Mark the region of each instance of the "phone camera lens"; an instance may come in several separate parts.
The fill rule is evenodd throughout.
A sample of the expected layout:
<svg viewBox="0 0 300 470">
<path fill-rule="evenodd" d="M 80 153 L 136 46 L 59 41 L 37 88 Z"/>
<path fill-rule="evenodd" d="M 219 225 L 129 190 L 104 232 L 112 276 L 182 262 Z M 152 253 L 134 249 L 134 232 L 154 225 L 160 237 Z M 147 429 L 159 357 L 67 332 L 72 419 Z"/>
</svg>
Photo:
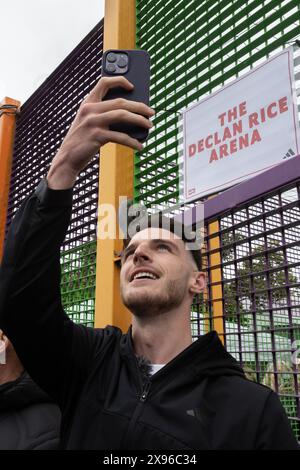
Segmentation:
<svg viewBox="0 0 300 470">
<path fill-rule="evenodd" d="M 107 61 L 113 63 L 111 62 L 115 62 L 117 59 L 117 58 L 116 54 L 112 53 L 109 53 L 107 56 Z"/>
<path fill-rule="evenodd" d="M 114 64 L 108 64 L 106 68 L 107 70 L 107 71 L 112 73 L 116 71 L 116 65 Z"/>
<path fill-rule="evenodd" d="M 117 64 L 120 68 L 124 68 L 128 65 L 128 61 L 127 58 L 121 57 L 120 57 L 117 63 Z"/>
</svg>

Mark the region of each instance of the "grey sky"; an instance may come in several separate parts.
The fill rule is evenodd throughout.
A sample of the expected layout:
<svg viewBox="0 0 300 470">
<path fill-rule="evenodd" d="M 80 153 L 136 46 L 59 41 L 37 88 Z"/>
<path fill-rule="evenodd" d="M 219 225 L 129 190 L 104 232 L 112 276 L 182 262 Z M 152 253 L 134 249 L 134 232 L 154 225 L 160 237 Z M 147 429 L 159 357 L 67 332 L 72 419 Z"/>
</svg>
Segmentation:
<svg viewBox="0 0 300 470">
<path fill-rule="evenodd" d="M 0 0 L 1 25 L 0 30 L 0 101 L 6 96 L 20 100 L 23 104 L 37 88 L 88 33 L 104 16 L 104 0 Z"/>
</svg>

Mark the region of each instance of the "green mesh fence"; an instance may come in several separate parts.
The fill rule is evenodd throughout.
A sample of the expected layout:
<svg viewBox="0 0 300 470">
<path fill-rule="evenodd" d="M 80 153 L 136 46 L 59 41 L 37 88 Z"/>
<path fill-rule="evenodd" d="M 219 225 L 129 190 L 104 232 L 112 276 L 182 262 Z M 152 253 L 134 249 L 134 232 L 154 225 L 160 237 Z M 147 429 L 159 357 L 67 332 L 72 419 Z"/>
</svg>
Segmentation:
<svg viewBox="0 0 300 470">
<path fill-rule="evenodd" d="M 96 267 L 96 241 L 81 245 L 77 248 L 63 252 L 61 256 L 61 293 L 63 306 L 67 314 L 77 323 L 81 323 L 93 327 L 95 306 L 95 289 Z"/>
</svg>

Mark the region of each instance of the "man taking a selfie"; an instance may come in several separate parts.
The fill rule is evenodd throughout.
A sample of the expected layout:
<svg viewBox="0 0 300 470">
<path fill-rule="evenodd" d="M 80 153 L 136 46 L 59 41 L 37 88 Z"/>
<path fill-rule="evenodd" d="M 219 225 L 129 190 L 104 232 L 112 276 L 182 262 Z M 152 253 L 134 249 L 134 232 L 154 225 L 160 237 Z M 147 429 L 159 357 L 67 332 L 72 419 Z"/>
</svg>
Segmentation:
<svg viewBox="0 0 300 470">
<path fill-rule="evenodd" d="M 168 231 L 161 222 L 148 228 L 144 226 L 129 240 L 122 256 L 121 277 L 122 300 L 132 313 L 132 324 L 126 335 L 114 326 L 95 329 L 73 323 L 63 311 L 60 294 L 60 249 L 70 221 L 72 205 L 72 189 L 78 176 L 101 146 L 111 141 L 142 151 L 142 144 L 125 133 L 110 130 L 111 125 L 121 122 L 150 129 L 153 112 L 146 104 L 120 99 L 102 101 L 108 91 L 119 86 L 131 91 L 132 85 L 123 77 L 102 78 L 81 105 L 75 119 L 50 167 L 47 176 L 23 203 L 10 227 L 0 274 L 0 326 L 11 339 L 24 366 L 35 382 L 58 403 L 62 411 L 62 442 L 65 449 L 169 449 L 173 450 L 230 449 L 298 449 L 297 444 L 277 395 L 268 388 L 247 380 L 237 362 L 224 348 L 215 332 L 208 333 L 192 343 L 190 323 L 191 306 L 194 295 L 202 292 L 205 286 L 205 277 L 201 270 L 199 253 L 187 250 L 185 237 L 178 236 L 172 225 Z"/>
</svg>

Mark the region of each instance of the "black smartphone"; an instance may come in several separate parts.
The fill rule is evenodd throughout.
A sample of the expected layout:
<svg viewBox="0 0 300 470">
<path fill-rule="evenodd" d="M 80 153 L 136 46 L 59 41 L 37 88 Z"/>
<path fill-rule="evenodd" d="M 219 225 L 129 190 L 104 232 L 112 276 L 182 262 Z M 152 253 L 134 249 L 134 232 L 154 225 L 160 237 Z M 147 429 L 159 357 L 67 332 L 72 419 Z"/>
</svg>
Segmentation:
<svg viewBox="0 0 300 470">
<path fill-rule="evenodd" d="M 102 65 L 102 76 L 115 76 L 122 75 L 134 85 L 133 91 L 128 91 L 120 87 L 108 91 L 107 95 L 102 100 L 108 100 L 115 99 L 120 97 L 125 99 L 144 103 L 149 107 L 150 93 L 150 57 L 147 51 L 143 50 L 108 50 L 103 54 Z M 141 127 L 129 125 L 122 123 L 117 123 L 110 126 L 111 130 L 125 133 L 142 142 L 146 140 L 149 134 L 149 130 Z"/>
</svg>

